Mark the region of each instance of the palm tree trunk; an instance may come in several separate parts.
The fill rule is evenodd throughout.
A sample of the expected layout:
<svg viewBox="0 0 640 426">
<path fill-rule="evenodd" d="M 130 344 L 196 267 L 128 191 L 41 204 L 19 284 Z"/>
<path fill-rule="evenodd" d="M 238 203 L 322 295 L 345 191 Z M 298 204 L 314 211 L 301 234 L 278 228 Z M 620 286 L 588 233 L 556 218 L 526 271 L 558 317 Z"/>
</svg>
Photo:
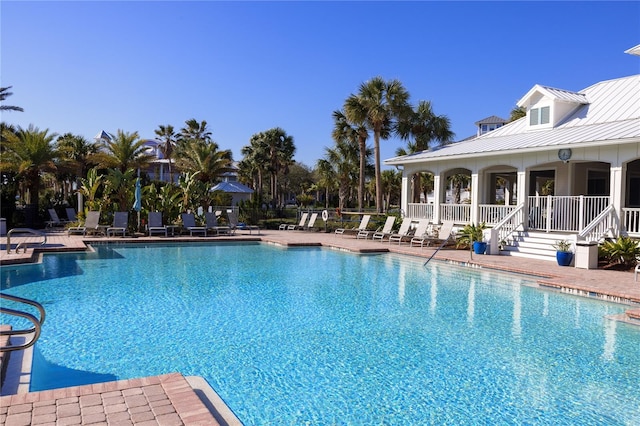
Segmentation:
<svg viewBox="0 0 640 426">
<path fill-rule="evenodd" d="M 380 148 L 379 144 L 380 136 L 380 130 L 378 129 L 374 131 L 374 146 L 375 168 L 376 194 L 376 209 L 377 213 L 382 213 L 382 186 L 380 158 Z"/>
<path fill-rule="evenodd" d="M 359 173 L 358 199 L 358 211 L 362 211 L 364 202 L 365 178 L 366 156 L 366 139 L 359 137 L 360 156 Z"/>
</svg>

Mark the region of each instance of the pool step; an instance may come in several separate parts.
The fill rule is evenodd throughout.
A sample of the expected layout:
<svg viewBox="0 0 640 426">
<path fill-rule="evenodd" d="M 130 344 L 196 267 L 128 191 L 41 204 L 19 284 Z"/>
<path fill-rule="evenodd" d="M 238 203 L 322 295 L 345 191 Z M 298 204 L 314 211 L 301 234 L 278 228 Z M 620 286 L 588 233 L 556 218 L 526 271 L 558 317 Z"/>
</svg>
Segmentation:
<svg viewBox="0 0 640 426">
<path fill-rule="evenodd" d="M 548 261 L 556 261 L 556 249 L 552 246 L 559 240 L 572 238 L 571 236 L 563 234 L 556 234 L 537 232 L 520 231 L 510 242 L 501 249 L 499 254 L 517 257 L 523 257 Z"/>
</svg>

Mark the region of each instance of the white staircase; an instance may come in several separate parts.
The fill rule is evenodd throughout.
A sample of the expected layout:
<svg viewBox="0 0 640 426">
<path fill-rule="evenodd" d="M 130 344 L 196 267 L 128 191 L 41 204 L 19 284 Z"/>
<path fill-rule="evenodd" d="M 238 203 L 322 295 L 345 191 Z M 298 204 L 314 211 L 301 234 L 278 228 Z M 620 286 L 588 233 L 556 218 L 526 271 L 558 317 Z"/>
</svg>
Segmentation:
<svg viewBox="0 0 640 426">
<path fill-rule="evenodd" d="M 511 239 L 505 243 L 500 251 L 500 255 L 505 255 L 530 258 L 542 260 L 556 261 L 556 251 L 553 245 L 559 240 L 567 239 L 572 241 L 576 237 L 572 235 L 540 232 L 520 231 L 513 235 Z"/>
</svg>

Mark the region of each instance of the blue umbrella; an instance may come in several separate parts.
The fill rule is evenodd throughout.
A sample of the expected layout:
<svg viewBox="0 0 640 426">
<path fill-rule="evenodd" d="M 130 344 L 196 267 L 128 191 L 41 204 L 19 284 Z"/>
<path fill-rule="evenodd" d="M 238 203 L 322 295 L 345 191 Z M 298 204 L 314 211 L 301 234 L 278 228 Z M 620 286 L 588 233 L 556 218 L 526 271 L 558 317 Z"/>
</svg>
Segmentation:
<svg viewBox="0 0 640 426">
<path fill-rule="evenodd" d="M 133 208 L 137 212 L 138 226 L 138 231 L 140 228 L 140 222 L 141 200 L 141 186 L 140 179 L 139 176 L 136 180 L 135 187 L 135 196 Z"/>
</svg>

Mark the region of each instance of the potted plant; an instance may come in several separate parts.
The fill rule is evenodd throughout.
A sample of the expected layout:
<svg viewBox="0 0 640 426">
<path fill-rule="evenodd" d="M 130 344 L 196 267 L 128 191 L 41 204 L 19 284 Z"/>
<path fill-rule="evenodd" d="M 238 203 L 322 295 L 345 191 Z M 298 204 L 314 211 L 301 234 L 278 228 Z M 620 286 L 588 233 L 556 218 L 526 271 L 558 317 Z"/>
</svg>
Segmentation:
<svg viewBox="0 0 640 426">
<path fill-rule="evenodd" d="M 466 225 L 459 231 L 458 246 L 471 246 L 476 254 L 483 254 L 486 252 L 487 244 L 484 240 L 483 230 L 487 228 L 485 223 L 477 224 L 478 225 L 471 223 Z"/>
<path fill-rule="evenodd" d="M 556 258 L 558 265 L 563 266 L 569 266 L 573 259 L 572 243 L 568 240 L 558 240 L 553 246 L 556 250 Z"/>
</svg>

